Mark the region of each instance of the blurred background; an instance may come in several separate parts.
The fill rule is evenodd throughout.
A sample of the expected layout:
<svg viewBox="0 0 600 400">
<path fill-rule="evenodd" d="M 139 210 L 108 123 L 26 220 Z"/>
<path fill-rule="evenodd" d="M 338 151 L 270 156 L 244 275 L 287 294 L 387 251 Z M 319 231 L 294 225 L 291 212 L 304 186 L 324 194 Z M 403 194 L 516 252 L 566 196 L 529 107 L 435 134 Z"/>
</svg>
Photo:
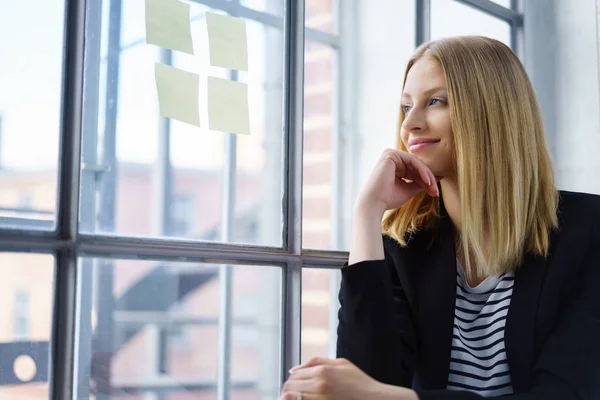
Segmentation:
<svg viewBox="0 0 600 400">
<path fill-rule="evenodd" d="M 284 116 L 284 0 L 190 0 L 196 56 L 167 52 L 145 43 L 144 0 L 87 0 L 79 229 L 82 235 L 121 237 L 154 238 L 214 243 L 227 260 L 227 245 L 273 249 L 284 247 L 285 209 L 282 205 L 286 176 L 282 123 Z M 348 251 L 352 202 L 382 150 L 395 144 L 396 121 L 405 64 L 418 44 L 432 39 L 473 33 L 495 38 L 511 46 L 524 63 L 538 95 L 560 189 L 600 193 L 600 13 L 599 0 L 306 0 L 304 66 L 304 89 L 302 203 L 302 246 L 311 256 L 302 268 L 301 339 L 302 361 L 314 356 L 335 356 L 339 274 L 328 259 L 343 259 Z M 285 274 L 284 261 L 272 256 L 270 264 L 201 263 L 137 258 L 98 258 L 81 254 L 79 260 L 74 399 L 276 399 L 281 381 Z M 0 230 L 51 231 L 56 226 L 65 8 L 64 0 L 0 1 L 0 191 Z M 0 251 L 0 399 L 48 399 L 56 264 L 54 255 Z M 249 85 L 251 136 L 237 136 L 195 127 L 159 117 L 153 65 L 158 60 L 193 72 L 238 80 Z M 235 15 L 248 21 L 249 71 L 239 72 L 208 67 L 204 19 L 206 11 Z"/>
</svg>

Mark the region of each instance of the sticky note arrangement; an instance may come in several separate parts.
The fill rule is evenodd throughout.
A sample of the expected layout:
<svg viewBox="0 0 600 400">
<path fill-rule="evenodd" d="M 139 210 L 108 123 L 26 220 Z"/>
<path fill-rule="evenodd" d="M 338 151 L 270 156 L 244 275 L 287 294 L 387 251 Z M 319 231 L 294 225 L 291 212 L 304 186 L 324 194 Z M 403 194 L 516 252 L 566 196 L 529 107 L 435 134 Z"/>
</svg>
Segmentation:
<svg viewBox="0 0 600 400">
<path fill-rule="evenodd" d="M 198 95 L 199 87 L 199 75 L 189 72 L 167 65 L 155 63 L 155 78 L 157 87 L 160 115 L 180 121 L 200 127 Z"/>
<path fill-rule="evenodd" d="M 178 0 L 145 0 L 146 42 L 168 49 L 194 55 L 190 18 L 190 5 Z M 157 63 L 154 67 L 160 114 L 165 117 L 177 120 L 200 127 L 199 104 L 199 75 L 170 66 Z M 248 86 L 244 83 L 209 76 L 207 82 L 207 99 L 209 123 L 209 129 L 238 134 L 250 134 L 248 95 Z M 209 49 L 209 60 L 211 66 L 243 71 L 248 71 L 248 54 L 246 21 L 239 18 L 207 12 L 206 21 Z"/>
<path fill-rule="evenodd" d="M 249 110 L 248 101 L 248 89 L 247 84 L 213 77 L 208 77 L 207 87 L 209 128 L 225 132 L 240 134 L 250 134 Z M 209 48 L 209 59 L 212 66 L 244 71 L 248 71 L 248 53 L 247 44 L 246 21 L 239 18 L 211 13 L 207 13 L 206 17 Z"/>
</svg>

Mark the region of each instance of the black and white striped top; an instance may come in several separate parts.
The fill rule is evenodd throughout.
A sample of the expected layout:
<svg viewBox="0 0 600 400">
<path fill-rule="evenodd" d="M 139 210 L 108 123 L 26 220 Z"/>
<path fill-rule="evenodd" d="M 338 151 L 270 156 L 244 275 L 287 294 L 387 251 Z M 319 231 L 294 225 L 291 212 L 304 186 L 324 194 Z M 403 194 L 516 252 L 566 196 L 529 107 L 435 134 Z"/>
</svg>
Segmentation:
<svg viewBox="0 0 600 400">
<path fill-rule="evenodd" d="M 465 278 L 463 270 L 457 259 L 457 281 L 455 313 L 449 375 L 447 388 L 453 390 L 469 390 L 485 397 L 506 395 L 513 392 L 505 350 L 504 338 L 505 324 L 512 293 L 514 278 L 514 272 L 489 277 L 473 288 L 469 287 Z"/>
</svg>

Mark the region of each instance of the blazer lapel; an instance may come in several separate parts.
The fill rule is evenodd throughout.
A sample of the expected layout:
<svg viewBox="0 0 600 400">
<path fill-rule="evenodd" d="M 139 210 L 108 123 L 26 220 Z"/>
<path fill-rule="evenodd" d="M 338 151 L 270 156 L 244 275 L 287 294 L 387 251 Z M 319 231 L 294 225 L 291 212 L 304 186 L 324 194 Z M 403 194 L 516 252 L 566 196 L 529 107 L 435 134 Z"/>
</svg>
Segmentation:
<svg viewBox="0 0 600 400">
<path fill-rule="evenodd" d="M 510 370 L 513 389 L 515 393 L 526 391 L 530 385 L 534 345 L 536 320 L 539 298 L 549 259 L 542 256 L 527 254 L 522 264 L 516 269 L 513 290 L 505 328 L 505 347 Z"/>
<path fill-rule="evenodd" d="M 456 261 L 452 225 L 450 218 L 442 215 L 440 219 L 439 230 L 433 245 L 428 250 L 420 253 L 421 257 L 426 254 L 425 260 L 415 260 L 418 273 L 418 299 L 420 351 L 419 374 L 420 385 L 433 389 L 446 389 L 448 378 L 454 317 L 456 290 Z"/>
</svg>

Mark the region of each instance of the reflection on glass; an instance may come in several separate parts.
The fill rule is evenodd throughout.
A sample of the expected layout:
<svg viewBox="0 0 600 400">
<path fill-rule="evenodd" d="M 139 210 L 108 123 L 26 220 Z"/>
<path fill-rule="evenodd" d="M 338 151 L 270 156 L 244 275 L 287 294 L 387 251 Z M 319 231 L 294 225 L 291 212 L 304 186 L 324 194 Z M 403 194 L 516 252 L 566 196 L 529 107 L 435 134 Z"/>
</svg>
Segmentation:
<svg viewBox="0 0 600 400">
<path fill-rule="evenodd" d="M 481 11 L 453 0 L 438 0 L 431 3 L 431 39 L 433 40 L 451 36 L 466 35 L 480 35 L 496 39 L 509 46 L 511 45 L 510 26 L 507 22 L 491 16 Z M 469 24 L 464 22 L 469 20 Z"/>
<path fill-rule="evenodd" d="M 0 66 L 0 186 L 0 225 L 28 229 L 49 229 L 53 228 L 56 198 L 62 67 L 63 23 L 64 1 L 15 2 L 10 0 L 0 0 L 0 38 L 0 52 L 2 60 Z"/>
<path fill-rule="evenodd" d="M 209 66 L 205 15 L 206 11 L 221 12 L 199 4 L 191 4 L 192 34 L 194 38 L 195 56 L 174 52 L 169 54 L 155 46 L 144 44 L 144 0 L 124 1 L 123 17 L 122 48 L 117 57 L 102 57 L 99 97 L 106 96 L 97 110 L 89 111 L 90 119 L 99 114 L 97 139 L 92 128 L 84 131 L 83 148 L 101 148 L 97 154 L 91 152 L 98 165 L 96 175 L 82 173 L 82 196 L 88 196 L 89 201 L 82 201 L 82 220 L 90 222 L 81 225 L 83 230 L 97 232 L 147 236 L 167 236 L 203 240 L 274 246 L 282 246 L 282 171 L 281 164 L 282 144 L 283 32 L 279 29 L 266 27 L 258 22 L 248 20 L 249 70 L 238 72 Z M 200 74 L 200 128 L 160 117 L 154 78 L 154 64 L 158 61 L 188 71 Z M 206 76 L 213 76 L 248 83 L 251 135 L 232 135 L 207 129 Z M 110 24 L 118 23 L 118 13 L 113 11 L 102 18 L 102 29 L 106 43 Z M 99 192 L 97 199 L 89 192 Z M 228 176 L 234 177 L 228 186 Z"/>
<path fill-rule="evenodd" d="M 334 149 L 332 143 L 336 126 L 334 114 L 336 53 L 332 48 L 316 42 L 308 41 L 306 45 L 305 56 L 304 111 L 304 145 L 303 168 L 303 246 L 307 248 L 328 249 L 337 247 L 333 240 L 333 233 L 336 221 L 333 217 L 331 208 L 332 192 L 335 188 L 334 179 L 339 178 L 334 173 Z"/>
<path fill-rule="evenodd" d="M 304 268 L 302 272 L 302 317 L 301 348 L 302 362 L 306 362 L 313 357 L 335 357 L 335 348 L 336 344 L 339 303 L 337 299 L 339 288 L 340 270 Z"/>
<path fill-rule="evenodd" d="M 2 297 L 2 307 L 0 307 L 0 375 L 0 398 L 17 399 L 45 400 L 49 398 L 49 387 L 48 382 L 49 372 L 50 340 L 52 321 L 52 309 L 54 266 L 53 256 L 48 255 L 13 253 L 0 253 L 0 265 L 2 265 L 2 280 L 0 280 L 0 293 Z"/>
<path fill-rule="evenodd" d="M 277 267 L 239 266 L 221 266 L 212 264 L 153 262 L 123 260 L 81 259 L 82 285 L 93 288 L 88 294 L 82 294 L 79 313 L 80 327 L 79 332 L 80 346 L 77 352 L 83 376 L 79 381 L 78 393 L 84 397 L 87 389 L 93 393 L 109 393 L 116 398 L 130 394 L 145 395 L 161 393 L 180 399 L 217 398 L 219 366 L 226 365 L 230 372 L 228 389 L 231 399 L 269 399 L 277 397 L 280 374 L 281 269 Z M 231 341 L 222 347 L 221 341 L 228 337 Z"/>
</svg>

